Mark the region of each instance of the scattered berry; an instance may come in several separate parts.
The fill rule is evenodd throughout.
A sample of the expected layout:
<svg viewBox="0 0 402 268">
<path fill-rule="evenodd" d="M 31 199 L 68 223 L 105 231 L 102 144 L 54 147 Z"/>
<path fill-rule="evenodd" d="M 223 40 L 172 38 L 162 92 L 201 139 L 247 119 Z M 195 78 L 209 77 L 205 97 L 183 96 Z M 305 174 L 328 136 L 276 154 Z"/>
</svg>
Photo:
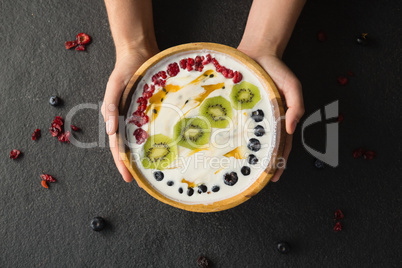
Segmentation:
<svg viewBox="0 0 402 268">
<path fill-rule="evenodd" d="M 343 122 L 344 118 L 343 114 L 341 112 L 338 116 L 337 121 L 338 122 L 340 123 Z"/>
<path fill-rule="evenodd" d="M 276 247 L 279 253 L 285 254 L 289 252 L 291 248 L 290 249 L 290 245 L 286 242 L 280 242 L 276 245 L 278 246 Z"/>
<path fill-rule="evenodd" d="M 55 124 L 62 126 L 64 124 L 63 119 L 61 116 L 55 116 L 55 120 L 54 118 L 53 123 L 57 123 Z"/>
<path fill-rule="evenodd" d="M 36 129 L 31 136 L 31 139 L 35 141 L 36 140 L 40 138 L 41 134 L 41 133 L 40 129 Z"/>
<path fill-rule="evenodd" d="M 72 125 L 70 126 L 73 131 L 79 131 L 82 130 L 78 127 L 74 125 Z"/>
<path fill-rule="evenodd" d="M 80 45 L 85 45 L 89 44 L 90 40 L 91 40 L 90 36 L 84 33 L 79 33 L 76 37 L 77 43 Z"/>
<path fill-rule="evenodd" d="M 44 179 L 43 181 L 42 179 L 41 184 L 44 188 L 48 189 L 49 187 L 46 181 Z"/>
<path fill-rule="evenodd" d="M 348 78 L 344 76 L 339 76 L 337 79 L 338 84 L 342 86 L 345 86 L 348 82 Z"/>
<path fill-rule="evenodd" d="M 251 118 L 256 122 L 261 122 L 263 120 L 264 116 L 264 112 L 260 109 L 257 110 L 252 112 Z"/>
<path fill-rule="evenodd" d="M 320 30 L 319 32 L 318 30 L 317 37 L 318 41 L 323 42 L 325 42 L 327 39 L 326 33 L 324 31 Z"/>
<path fill-rule="evenodd" d="M 333 230 L 337 232 L 342 230 L 342 226 L 340 222 L 337 222 L 334 227 Z"/>
<path fill-rule="evenodd" d="M 139 128 L 135 130 L 133 134 L 134 135 L 136 139 L 136 143 L 139 144 L 143 144 L 141 143 L 145 142 L 148 137 L 148 135 L 146 131 L 141 128 Z"/>
<path fill-rule="evenodd" d="M 157 171 L 153 173 L 154 177 L 157 181 L 162 181 L 164 177 L 164 176 L 163 172 L 159 171 Z"/>
<path fill-rule="evenodd" d="M 236 184 L 238 180 L 238 177 L 236 172 L 232 172 L 230 173 L 226 173 L 224 176 L 224 183 L 229 186 L 232 186 Z"/>
<path fill-rule="evenodd" d="M 10 158 L 15 160 L 16 159 L 20 156 L 21 152 L 19 150 L 15 149 L 13 149 L 10 153 Z"/>
<path fill-rule="evenodd" d="M 61 142 L 68 143 L 70 143 L 70 140 L 69 140 L 71 133 L 68 131 L 62 133 L 58 136 L 58 140 Z"/>
<path fill-rule="evenodd" d="M 105 220 L 101 217 L 95 217 L 95 218 L 91 220 L 90 225 L 90 226 L 93 230 L 98 232 L 99 231 L 103 230 L 105 228 L 106 224 Z"/>
<path fill-rule="evenodd" d="M 248 163 L 252 165 L 254 165 L 258 163 L 258 159 L 254 154 L 250 154 L 248 157 Z"/>
<path fill-rule="evenodd" d="M 48 182 L 52 182 L 50 183 L 56 182 L 56 179 L 51 176 L 52 175 L 46 174 L 41 174 L 40 176 L 42 180 Z"/>
<path fill-rule="evenodd" d="M 356 158 L 360 158 L 363 154 L 365 152 L 363 148 L 357 148 L 359 149 L 355 149 L 353 152 L 353 157 Z"/>
<path fill-rule="evenodd" d="M 57 106 L 60 102 L 59 98 L 56 96 L 51 96 L 49 100 L 49 104 L 53 106 Z"/>
<path fill-rule="evenodd" d="M 207 258 L 203 256 L 201 256 L 197 259 L 197 263 L 198 267 L 205 268 L 210 268 L 211 266 L 210 267 L 209 262 Z"/>
<path fill-rule="evenodd" d="M 368 44 L 367 33 L 363 33 L 359 36 L 358 36 L 356 40 L 358 44 L 362 45 L 364 46 Z"/>
<path fill-rule="evenodd" d="M 75 47 L 75 50 L 78 51 L 85 51 L 85 46 L 83 45 L 77 45 L 79 46 Z"/>
<path fill-rule="evenodd" d="M 374 151 L 368 150 L 370 151 L 365 151 L 363 154 L 363 158 L 367 160 L 373 160 L 371 159 L 375 158 L 376 154 Z"/>
<path fill-rule="evenodd" d="M 167 70 L 168 75 L 171 77 L 175 77 L 180 71 L 180 69 L 177 63 L 175 62 L 173 63 L 168 65 Z"/>
<path fill-rule="evenodd" d="M 248 144 L 247 147 L 252 151 L 256 152 L 260 150 L 261 148 L 261 144 L 258 139 L 253 138 L 251 139 L 250 139 Z"/>
<path fill-rule="evenodd" d="M 336 211 L 335 209 L 334 218 L 336 220 L 340 220 L 344 218 L 344 216 L 343 212 L 339 209 L 337 209 Z"/>
<path fill-rule="evenodd" d="M 250 173 L 251 172 L 250 167 L 246 166 L 244 166 L 241 168 L 241 172 L 244 176 L 248 176 Z"/>
<path fill-rule="evenodd" d="M 323 169 L 325 166 L 324 162 L 318 159 L 315 159 L 314 164 L 317 169 Z"/>
<path fill-rule="evenodd" d="M 78 45 L 77 41 L 73 40 L 75 41 L 66 41 L 65 43 L 65 47 L 66 49 L 70 49 L 76 47 Z"/>
</svg>

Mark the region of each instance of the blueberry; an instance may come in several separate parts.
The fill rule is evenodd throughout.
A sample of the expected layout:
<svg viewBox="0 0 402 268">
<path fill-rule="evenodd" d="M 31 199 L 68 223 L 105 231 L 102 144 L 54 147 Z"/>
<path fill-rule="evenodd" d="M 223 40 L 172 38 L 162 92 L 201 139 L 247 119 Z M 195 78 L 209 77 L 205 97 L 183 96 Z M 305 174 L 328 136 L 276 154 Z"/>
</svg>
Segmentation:
<svg viewBox="0 0 402 268">
<path fill-rule="evenodd" d="M 224 176 L 224 183 L 229 186 L 232 186 L 236 184 L 238 180 L 238 177 L 236 172 L 231 172 L 230 174 L 228 173 L 227 172 Z"/>
<path fill-rule="evenodd" d="M 258 159 L 254 154 L 250 154 L 248 157 L 248 163 L 252 165 L 254 165 L 258 163 Z"/>
<path fill-rule="evenodd" d="M 90 223 L 91 228 L 95 231 L 100 231 L 104 229 L 106 224 L 105 220 L 101 217 L 96 217 L 92 219 Z"/>
<path fill-rule="evenodd" d="M 264 127 L 260 126 L 262 125 L 258 125 L 254 128 L 254 132 L 255 136 L 258 136 L 259 137 L 264 135 L 265 134 L 265 130 Z"/>
<path fill-rule="evenodd" d="M 189 189 L 188 187 L 187 194 L 188 196 L 192 196 L 194 193 L 194 189 L 190 187 Z"/>
<path fill-rule="evenodd" d="M 264 114 L 262 110 L 258 109 L 258 110 L 252 112 L 251 118 L 256 122 L 261 122 L 263 120 L 264 116 Z"/>
<path fill-rule="evenodd" d="M 289 252 L 290 250 L 290 245 L 286 242 L 279 242 L 277 245 L 277 249 L 280 253 L 285 254 Z"/>
<path fill-rule="evenodd" d="M 159 171 L 155 171 L 157 172 L 153 172 L 155 173 L 153 174 L 155 179 L 158 181 L 162 181 L 164 177 L 164 176 L 163 172 Z"/>
<path fill-rule="evenodd" d="M 181 195 L 183 192 L 183 188 L 181 186 L 178 190 L 178 191 Z"/>
<path fill-rule="evenodd" d="M 322 160 L 316 159 L 315 158 L 314 164 L 317 169 L 323 169 L 325 166 L 324 162 L 320 161 Z"/>
<path fill-rule="evenodd" d="M 211 267 L 207 258 L 203 256 L 201 256 L 197 259 L 197 263 L 198 267 L 203 268 L 209 268 Z"/>
<path fill-rule="evenodd" d="M 241 168 L 241 172 L 244 176 L 248 176 L 250 173 L 251 172 L 249 167 L 248 166 L 244 166 Z"/>
<path fill-rule="evenodd" d="M 212 192 L 218 192 L 220 189 L 220 187 L 216 185 L 212 187 Z"/>
<path fill-rule="evenodd" d="M 50 105 L 55 106 L 57 106 L 58 105 L 60 101 L 58 97 L 56 96 L 51 96 L 49 100 Z"/>
<path fill-rule="evenodd" d="M 260 150 L 261 146 L 260 142 L 258 142 L 260 141 L 254 138 L 253 138 L 249 140 L 248 147 L 250 150 L 256 152 Z"/>
<path fill-rule="evenodd" d="M 202 184 L 204 185 L 199 185 L 198 188 L 199 188 L 198 191 L 199 193 L 203 193 L 207 192 L 208 189 L 206 185 Z"/>
<path fill-rule="evenodd" d="M 174 184 L 174 182 L 172 181 L 168 181 L 167 184 L 169 186 L 173 186 Z"/>
</svg>

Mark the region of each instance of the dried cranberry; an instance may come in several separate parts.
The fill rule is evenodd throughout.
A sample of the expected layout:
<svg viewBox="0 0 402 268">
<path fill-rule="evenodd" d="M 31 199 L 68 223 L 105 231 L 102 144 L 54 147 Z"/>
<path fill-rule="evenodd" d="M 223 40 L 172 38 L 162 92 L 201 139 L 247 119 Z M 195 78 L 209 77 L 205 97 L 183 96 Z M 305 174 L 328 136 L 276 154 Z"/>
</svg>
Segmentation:
<svg viewBox="0 0 402 268">
<path fill-rule="evenodd" d="M 348 82 L 348 78 L 344 76 L 339 76 L 337 79 L 338 84 L 342 85 L 340 86 L 345 86 Z"/>
<path fill-rule="evenodd" d="M 68 131 L 65 132 L 60 134 L 58 138 L 59 141 L 61 142 L 70 143 L 69 136 L 70 138 L 71 133 Z"/>
<path fill-rule="evenodd" d="M 73 40 L 75 41 L 66 41 L 65 43 L 65 47 L 66 49 L 70 49 L 76 47 L 78 45 L 77 41 Z"/>
<path fill-rule="evenodd" d="M 350 71 L 348 71 L 347 74 L 348 76 L 353 77 L 355 75 L 354 72 Z"/>
<path fill-rule="evenodd" d="M 207 54 L 205 57 L 205 58 L 202 62 L 203 65 L 209 64 L 212 60 L 212 58 L 210 54 Z"/>
<path fill-rule="evenodd" d="M 55 120 L 54 118 L 53 123 L 56 123 L 61 126 L 63 125 L 63 118 L 60 116 L 55 116 Z"/>
<path fill-rule="evenodd" d="M 320 30 L 317 34 L 317 37 L 318 41 L 323 42 L 327 40 L 327 37 L 325 32 L 321 30 L 321 32 Z"/>
<path fill-rule="evenodd" d="M 43 181 L 42 179 L 41 184 L 44 188 L 48 189 L 49 187 L 46 181 L 44 179 Z"/>
<path fill-rule="evenodd" d="M 134 112 L 132 116 L 128 119 L 128 123 L 133 123 L 138 127 L 140 127 L 149 122 L 149 117 L 142 112 L 137 111 L 135 112 Z"/>
<path fill-rule="evenodd" d="M 37 140 L 39 137 L 40 139 L 41 133 L 40 129 L 36 129 L 33 133 L 31 137 L 32 140 Z"/>
<path fill-rule="evenodd" d="M 76 126 L 71 124 L 71 126 L 70 126 L 73 131 L 80 131 L 80 128 Z"/>
<path fill-rule="evenodd" d="M 52 175 L 46 174 L 41 174 L 40 176 L 43 181 L 52 182 L 56 182 L 56 179 L 51 176 Z"/>
<path fill-rule="evenodd" d="M 186 69 L 187 67 L 187 59 L 183 59 L 179 61 L 180 66 L 182 69 Z"/>
<path fill-rule="evenodd" d="M 78 51 L 85 51 L 85 46 L 83 45 L 77 45 L 79 46 L 75 47 L 75 50 Z"/>
<path fill-rule="evenodd" d="M 90 36 L 84 33 L 79 33 L 76 37 L 77 41 L 79 45 L 87 45 L 90 41 L 91 40 Z"/>
<path fill-rule="evenodd" d="M 10 153 L 10 158 L 12 159 L 16 159 L 20 156 L 21 152 L 19 150 L 15 149 L 13 149 Z"/>
<path fill-rule="evenodd" d="M 49 130 L 51 134 L 53 137 L 57 137 L 60 133 L 60 132 L 57 128 L 53 127 L 50 127 Z"/>
<path fill-rule="evenodd" d="M 58 132 L 62 132 L 62 130 L 61 125 L 60 125 L 57 123 L 53 122 L 51 126 L 53 128 L 57 129 Z"/>
<path fill-rule="evenodd" d="M 175 77 L 180 71 L 180 69 L 177 63 L 175 62 L 170 64 L 169 64 L 167 68 L 167 72 L 170 77 Z"/>
<path fill-rule="evenodd" d="M 344 218 L 344 216 L 343 212 L 339 209 L 336 209 L 334 214 L 335 216 L 335 220 L 340 220 Z"/>
<path fill-rule="evenodd" d="M 143 128 L 139 128 L 135 130 L 133 134 L 134 135 L 136 139 L 136 143 L 139 144 L 143 144 L 141 143 L 145 142 L 148 137 L 148 136 L 147 132 L 142 129 Z"/>
<path fill-rule="evenodd" d="M 375 158 L 376 154 L 374 151 L 368 150 L 370 151 L 365 151 L 363 154 L 363 158 L 367 160 L 373 160 L 371 159 Z"/>
<path fill-rule="evenodd" d="M 341 112 L 338 116 L 337 120 L 340 124 L 344 119 L 344 117 L 342 113 Z"/>
<path fill-rule="evenodd" d="M 354 158 L 358 158 L 362 156 L 364 152 L 365 152 L 363 148 L 357 148 L 359 149 L 355 149 L 353 152 L 353 156 Z"/>
<path fill-rule="evenodd" d="M 234 73 L 233 81 L 235 84 L 240 82 L 242 79 L 242 74 L 240 72 L 236 71 Z"/>
<path fill-rule="evenodd" d="M 342 226 L 340 222 L 337 222 L 334 227 L 333 230 L 337 232 L 342 230 Z"/>
</svg>

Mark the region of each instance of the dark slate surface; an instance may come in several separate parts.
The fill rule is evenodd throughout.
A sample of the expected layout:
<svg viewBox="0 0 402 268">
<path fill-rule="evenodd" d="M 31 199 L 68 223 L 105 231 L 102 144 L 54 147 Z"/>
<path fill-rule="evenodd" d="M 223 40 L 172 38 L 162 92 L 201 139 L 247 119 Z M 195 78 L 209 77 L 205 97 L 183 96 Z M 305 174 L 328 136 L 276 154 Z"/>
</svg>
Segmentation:
<svg viewBox="0 0 402 268">
<path fill-rule="evenodd" d="M 336 168 L 314 169 L 312 157 L 303 149 L 299 128 L 294 138 L 294 147 L 287 170 L 278 184 L 271 183 L 259 194 L 241 206 L 224 212 L 209 214 L 199 214 L 182 211 L 158 202 L 134 184 L 126 184 L 119 176 L 98 126 L 99 114 L 97 110 L 85 109 L 74 115 L 73 122 L 84 130 L 76 135 L 80 141 L 96 141 L 102 145 L 90 150 L 60 143 L 49 135 L 47 128 L 55 115 L 65 116 L 72 107 L 84 103 L 98 104 L 103 98 L 105 85 L 114 63 L 114 50 L 103 1 L 0 0 L 0 114 L 0 150 L 3 159 L 0 163 L 0 267 L 194 267 L 198 256 L 203 253 L 218 267 L 401 267 L 401 142 L 401 41 L 400 28 L 401 1 L 308 1 L 284 57 L 285 62 L 293 69 L 303 83 L 307 116 L 335 99 L 340 101 L 340 109 L 346 118 L 340 127 L 340 165 Z M 251 1 L 159 1 L 154 2 L 156 31 L 160 49 L 192 41 L 210 41 L 236 46 L 241 38 Z M 87 32 L 94 39 L 87 52 L 65 51 L 64 41 L 73 39 L 78 32 Z M 324 150 L 325 124 L 320 124 L 305 131 L 310 146 Z M 360 146 L 375 150 L 378 158 L 369 162 L 352 158 L 351 151 Z M 96 234 L 89 227 L 90 218 L 100 215 L 109 222 L 109 229 Z M 338 233 L 333 232 L 333 211 L 338 208 L 344 210 L 343 231 Z M 46 190 L 41 187 L 39 175 L 43 172 L 53 174 L 59 181 Z M 278 240 L 288 241 L 294 248 L 288 255 L 280 255 L 273 247 Z M 356 45 L 355 38 L 360 32 L 368 32 L 373 41 L 367 48 Z M 356 74 L 344 88 L 336 84 L 336 76 L 345 74 L 349 69 Z M 51 94 L 57 94 L 65 101 L 61 108 L 50 107 L 47 102 Z M 24 154 L 18 161 L 8 159 L 9 151 L 18 147 Z M 35 128 L 42 128 L 42 138 L 35 143 L 29 137 Z M 316 32 L 324 29 L 329 39 L 324 43 L 317 42 Z"/>
</svg>

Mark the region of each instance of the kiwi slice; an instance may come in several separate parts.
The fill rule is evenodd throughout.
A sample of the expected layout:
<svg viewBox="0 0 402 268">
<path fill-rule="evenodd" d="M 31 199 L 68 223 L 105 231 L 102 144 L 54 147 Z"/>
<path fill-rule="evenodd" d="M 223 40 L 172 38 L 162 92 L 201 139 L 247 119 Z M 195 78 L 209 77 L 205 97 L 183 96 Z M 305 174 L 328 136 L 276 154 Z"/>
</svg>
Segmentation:
<svg viewBox="0 0 402 268">
<path fill-rule="evenodd" d="M 233 106 L 236 110 L 249 109 L 253 108 L 261 99 L 260 93 L 258 87 L 248 82 L 244 81 L 239 84 L 234 85 L 231 92 L 230 96 Z"/>
<path fill-rule="evenodd" d="M 161 134 L 157 134 L 149 137 L 144 146 L 144 150 L 145 152 L 144 157 L 142 161 L 144 168 L 149 169 L 155 169 L 162 170 L 169 166 L 173 160 L 175 160 L 177 156 L 177 145 L 173 142 L 171 138 Z"/>
<path fill-rule="evenodd" d="M 208 98 L 202 104 L 199 111 L 201 115 L 208 119 L 210 123 L 212 128 L 226 128 L 229 123 L 232 117 L 232 108 L 230 102 L 221 96 L 216 97 Z"/>
<path fill-rule="evenodd" d="M 191 149 L 199 148 L 200 146 L 208 143 L 210 138 L 211 130 L 210 124 L 205 119 L 197 118 L 184 118 L 177 123 L 174 127 L 174 139 L 178 145 Z"/>
</svg>

